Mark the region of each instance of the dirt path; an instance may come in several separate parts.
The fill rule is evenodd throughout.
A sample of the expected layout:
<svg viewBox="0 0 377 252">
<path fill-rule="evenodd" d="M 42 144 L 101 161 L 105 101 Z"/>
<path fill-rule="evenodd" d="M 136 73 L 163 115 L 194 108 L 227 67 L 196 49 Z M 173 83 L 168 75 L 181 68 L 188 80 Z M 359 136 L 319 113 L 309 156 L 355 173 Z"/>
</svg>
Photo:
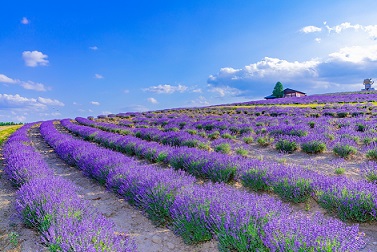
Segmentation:
<svg viewBox="0 0 377 252">
<path fill-rule="evenodd" d="M 37 232 L 24 226 L 20 219 L 15 212 L 14 203 L 16 199 L 16 193 L 17 189 L 11 186 L 11 183 L 7 179 L 4 173 L 3 168 L 3 159 L 0 155 L 0 251 L 18 252 L 22 251 L 25 252 L 48 251 L 41 243 L 41 240 Z M 0 153 L 2 153 L 2 149 L 0 147 Z"/>
<path fill-rule="evenodd" d="M 131 206 L 123 199 L 117 195 L 106 190 L 107 189 L 96 182 L 84 176 L 77 168 L 71 167 L 59 158 L 52 149 L 42 138 L 39 132 L 38 128 L 33 128 L 29 135 L 35 148 L 44 155 L 45 159 L 49 166 L 55 170 L 55 175 L 63 177 L 73 182 L 79 189 L 79 193 L 82 198 L 90 201 L 92 205 L 98 209 L 102 214 L 110 219 L 115 223 L 116 231 L 121 232 L 126 232 L 135 239 L 139 252 L 168 252 L 172 251 L 193 252 L 207 252 L 218 251 L 216 240 L 195 246 L 189 246 L 184 244 L 181 238 L 173 234 L 171 230 L 164 228 L 156 228 L 142 213 Z"/>
</svg>

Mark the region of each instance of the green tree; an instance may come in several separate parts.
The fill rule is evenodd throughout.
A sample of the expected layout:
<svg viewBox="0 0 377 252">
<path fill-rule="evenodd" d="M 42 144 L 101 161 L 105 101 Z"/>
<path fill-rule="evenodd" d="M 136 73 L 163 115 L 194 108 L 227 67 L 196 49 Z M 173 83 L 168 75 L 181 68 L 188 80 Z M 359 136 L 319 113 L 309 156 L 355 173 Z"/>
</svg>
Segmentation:
<svg viewBox="0 0 377 252">
<path fill-rule="evenodd" d="M 281 82 L 277 82 L 274 88 L 272 95 L 273 95 L 278 98 L 282 98 L 284 93 L 283 92 L 283 86 Z"/>
</svg>

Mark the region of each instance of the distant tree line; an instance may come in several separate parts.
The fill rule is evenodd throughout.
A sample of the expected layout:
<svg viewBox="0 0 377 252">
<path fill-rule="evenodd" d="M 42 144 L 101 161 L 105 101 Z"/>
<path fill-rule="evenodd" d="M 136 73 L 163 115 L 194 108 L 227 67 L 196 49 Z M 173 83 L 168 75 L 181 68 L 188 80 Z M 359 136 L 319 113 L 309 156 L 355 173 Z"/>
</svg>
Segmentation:
<svg viewBox="0 0 377 252">
<path fill-rule="evenodd" d="M 17 125 L 22 125 L 23 123 L 8 122 L 0 122 L 0 126 L 4 126 Z"/>
</svg>

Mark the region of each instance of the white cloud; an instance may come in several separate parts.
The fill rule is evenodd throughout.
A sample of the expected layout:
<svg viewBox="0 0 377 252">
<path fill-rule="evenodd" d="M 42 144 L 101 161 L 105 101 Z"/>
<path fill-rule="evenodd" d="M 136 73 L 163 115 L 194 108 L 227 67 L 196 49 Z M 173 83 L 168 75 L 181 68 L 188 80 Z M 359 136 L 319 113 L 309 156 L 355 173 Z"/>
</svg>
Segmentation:
<svg viewBox="0 0 377 252">
<path fill-rule="evenodd" d="M 377 45 L 372 45 L 370 46 L 362 46 L 364 47 L 358 46 L 346 47 L 342 48 L 337 52 L 332 53 L 328 56 L 330 61 L 336 60 L 334 61 L 339 61 L 357 63 L 364 63 L 372 61 L 377 61 Z"/>
<path fill-rule="evenodd" d="M 285 60 L 274 58 L 265 57 L 262 61 L 252 64 L 245 66 L 246 74 L 248 76 L 256 76 L 263 77 L 268 76 L 275 75 L 282 76 L 280 75 L 291 76 L 296 76 L 307 75 L 307 74 L 315 76 L 316 75 L 315 68 L 319 62 L 316 60 L 312 60 L 300 62 L 296 61 L 292 62 Z"/>
<path fill-rule="evenodd" d="M 198 106 L 198 105 L 201 106 L 206 106 L 210 105 L 210 104 L 204 96 L 199 96 L 199 98 L 194 100 L 191 100 L 191 105 Z"/>
<path fill-rule="evenodd" d="M 64 103 L 58 100 L 54 99 L 40 97 L 36 98 L 29 98 L 21 96 L 18 94 L 13 95 L 11 94 L 0 94 L 0 111 L 5 110 L 8 114 L 10 111 L 12 115 L 18 115 L 16 116 L 24 115 L 28 115 L 28 112 L 45 111 L 51 106 L 64 106 Z"/>
<path fill-rule="evenodd" d="M 37 99 L 38 103 L 39 102 L 46 105 L 55 106 L 64 106 L 64 103 L 58 100 L 54 99 L 39 97 Z"/>
<path fill-rule="evenodd" d="M 43 66 L 47 66 L 49 62 L 48 59 L 47 61 L 48 56 L 38 51 L 24 51 L 22 54 L 22 56 L 25 62 L 25 65 L 30 67 Z"/>
<path fill-rule="evenodd" d="M 208 85 L 209 89 L 207 90 L 210 92 L 216 93 L 221 97 L 227 96 L 227 95 L 231 96 L 235 96 L 239 95 L 243 93 L 242 91 L 236 88 L 231 87 L 227 86 L 213 87 L 212 85 Z"/>
<path fill-rule="evenodd" d="M 301 32 L 306 33 L 320 32 L 323 30 L 319 27 L 313 26 L 305 26 L 307 27 L 302 27 L 304 28 L 300 29 Z"/>
<path fill-rule="evenodd" d="M 127 112 L 144 112 L 149 110 L 148 108 L 142 105 L 129 105 L 131 106 L 124 107 L 120 110 L 122 111 Z"/>
<path fill-rule="evenodd" d="M 47 117 L 52 117 L 50 116 L 54 117 L 61 116 L 61 113 L 57 112 L 54 112 L 50 113 L 39 113 L 39 116 L 42 117 L 46 118 Z"/>
<path fill-rule="evenodd" d="M 357 31 L 358 30 L 364 30 L 364 28 L 363 26 L 358 24 L 354 25 L 348 22 L 345 22 L 338 25 L 331 27 L 327 25 L 326 26 L 328 32 L 333 32 L 340 33 L 345 30 L 349 29 L 353 29 Z"/>
<path fill-rule="evenodd" d="M 126 94 L 130 93 L 130 91 L 126 89 L 127 90 L 122 91 Z"/>
<path fill-rule="evenodd" d="M 143 89 L 145 91 L 146 91 L 159 94 L 171 94 L 177 92 L 183 93 L 183 92 L 187 91 L 188 87 L 180 84 L 176 86 L 174 86 L 167 84 L 162 85 L 154 86 Z"/>
<path fill-rule="evenodd" d="M 303 33 L 316 32 L 314 39 L 317 43 L 317 45 L 310 45 L 317 50 L 312 51 L 318 55 L 318 50 L 323 50 L 320 58 L 314 58 L 307 60 L 295 61 L 270 57 L 266 57 L 259 61 L 246 66 L 242 68 L 225 67 L 220 69 L 218 73 L 209 76 L 207 82 L 210 86 L 207 91 L 216 93 L 221 97 L 226 97 L 227 93 L 232 95 L 230 87 L 243 92 L 239 94 L 234 90 L 233 95 L 240 97 L 256 97 L 269 95 L 277 81 L 282 81 L 284 88 L 288 87 L 309 93 L 317 93 L 347 91 L 357 91 L 363 88 L 362 83 L 363 79 L 368 78 L 377 78 L 377 25 L 367 25 L 353 24 L 346 22 L 333 26 L 329 26 L 325 21 L 323 27 L 308 26 L 301 29 Z M 323 46 L 319 47 L 320 42 Z"/>
<path fill-rule="evenodd" d="M 26 117 L 21 115 L 22 116 L 16 116 L 14 117 L 16 122 L 25 122 L 26 121 Z"/>
<path fill-rule="evenodd" d="M 99 79 L 103 79 L 104 77 L 100 74 L 95 74 L 94 78 Z"/>
<path fill-rule="evenodd" d="M 0 74 L 0 83 L 4 83 L 17 84 L 21 86 L 25 89 L 29 90 L 42 91 L 47 91 L 47 88 L 42 83 L 38 83 L 31 81 L 25 81 L 14 79 L 11 78 L 3 74 Z"/>
<path fill-rule="evenodd" d="M 89 102 L 93 105 L 99 106 L 101 104 L 99 102 L 95 101 L 93 101 Z"/>
<path fill-rule="evenodd" d="M 150 97 L 152 98 L 148 98 L 147 101 L 153 104 L 158 104 L 158 101 L 154 98 Z"/>
<path fill-rule="evenodd" d="M 364 26 L 364 31 L 366 31 L 370 37 L 371 38 L 375 40 L 377 39 L 377 25 L 367 25 L 369 26 Z"/>
<path fill-rule="evenodd" d="M 42 109 L 46 107 L 46 105 L 40 103 L 34 98 L 29 98 L 23 97 L 18 94 L 14 95 L 4 94 L 0 94 L 0 108 L 18 108 L 25 107 L 38 109 Z"/>
<path fill-rule="evenodd" d="M 16 83 L 17 81 L 6 76 L 7 75 L 1 74 L 0 75 L 0 82 L 3 83 Z"/>
<path fill-rule="evenodd" d="M 254 96 L 264 92 L 267 96 L 272 90 L 273 86 L 277 81 L 281 81 L 285 87 L 297 89 L 304 92 L 315 91 L 319 93 L 327 91 L 343 91 L 358 90 L 362 88 L 361 82 L 365 78 L 374 77 L 377 71 L 377 45 L 361 46 L 344 47 L 322 59 L 314 59 L 307 61 L 300 62 L 296 61 L 292 62 L 275 58 L 265 58 L 261 61 L 247 66 L 241 69 L 225 68 L 221 68 L 218 74 L 209 76 L 208 81 L 209 87 L 208 91 L 216 93 L 221 97 L 229 96 Z"/>
<path fill-rule="evenodd" d="M 198 88 L 197 89 L 193 89 L 192 92 L 195 93 L 202 93 L 202 89 Z"/>
<path fill-rule="evenodd" d="M 352 24 L 349 22 L 344 22 L 338 25 L 331 26 L 327 25 L 327 22 L 324 22 L 324 27 L 328 32 L 329 33 L 333 33 L 340 34 L 348 30 L 359 32 L 365 32 L 369 37 L 370 38 L 374 40 L 377 39 L 377 25 L 368 25 Z M 313 26 L 305 26 L 307 27 L 303 27 L 300 31 L 304 33 L 321 32 L 323 29 L 319 27 Z"/>
<path fill-rule="evenodd" d="M 231 82 L 241 82 L 253 80 L 267 79 L 272 80 L 283 80 L 300 77 L 308 76 L 313 77 L 317 75 L 316 71 L 316 67 L 320 62 L 317 60 L 313 60 L 301 62 L 296 61 L 292 62 L 276 58 L 265 57 L 264 59 L 256 63 L 251 64 L 246 66 L 242 69 L 234 69 L 229 67 L 221 68 L 218 74 L 209 76 L 208 83 L 216 86 L 220 86 L 225 87 Z M 221 91 L 217 93 L 221 95 Z"/>
<path fill-rule="evenodd" d="M 30 90 L 41 91 L 45 91 L 47 90 L 43 84 L 41 83 L 37 83 L 30 81 L 20 81 L 19 85 L 20 84 L 23 88 Z"/>
<path fill-rule="evenodd" d="M 98 50 L 98 47 L 96 46 L 92 46 L 88 48 L 92 50 L 94 51 Z"/>
<path fill-rule="evenodd" d="M 25 17 L 23 17 L 21 21 L 21 23 L 25 25 L 29 24 L 29 20 Z"/>
</svg>

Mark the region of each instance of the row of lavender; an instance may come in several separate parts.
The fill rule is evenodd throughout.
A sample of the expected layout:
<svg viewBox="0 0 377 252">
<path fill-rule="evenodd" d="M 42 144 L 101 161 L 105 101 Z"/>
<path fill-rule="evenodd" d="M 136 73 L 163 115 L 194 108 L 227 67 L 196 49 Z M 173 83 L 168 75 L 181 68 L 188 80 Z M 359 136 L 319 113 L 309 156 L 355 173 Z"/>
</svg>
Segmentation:
<svg viewBox="0 0 377 252">
<path fill-rule="evenodd" d="M 377 220 L 377 186 L 366 181 L 357 181 L 344 177 L 330 177 L 300 167 L 238 157 L 186 147 L 175 147 L 165 146 L 155 142 L 148 142 L 129 135 L 125 136 L 103 131 L 93 128 L 74 124 L 67 119 L 62 121 L 62 125 L 71 131 L 81 136 L 99 143 L 107 147 L 132 155 L 147 159 L 153 162 L 163 162 L 177 169 L 184 170 L 198 177 L 214 181 L 229 182 L 233 180 L 239 181 L 245 186 L 257 191 L 272 191 L 279 195 L 283 200 L 295 202 L 305 202 L 311 197 L 315 197 L 322 207 L 338 214 L 340 218 L 361 221 Z M 93 125 L 92 121 L 80 118 L 79 122 Z"/>
<path fill-rule="evenodd" d="M 178 144 L 199 146 L 203 148 L 211 148 L 215 150 L 224 151 L 223 145 L 227 145 L 228 151 L 246 155 L 250 148 L 249 144 L 254 141 L 263 146 L 273 145 L 280 151 L 291 153 L 299 149 L 310 154 L 322 153 L 328 149 L 333 151 L 335 155 L 346 158 L 358 152 L 367 153 L 366 157 L 373 160 L 377 160 L 377 137 L 376 118 L 363 115 L 351 118 L 338 118 L 326 117 L 314 118 L 305 116 L 299 113 L 293 114 L 288 113 L 274 117 L 263 115 L 258 116 L 242 115 L 226 116 L 196 115 L 194 111 L 191 118 L 185 114 L 174 113 L 166 116 L 152 113 L 137 115 L 128 120 L 120 121 L 120 129 L 122 125 L 137 128 L 138 134 L 145 139 L 150 138 L 151 126 L 165 132 L 153 131 L 153 137 L 169 144 Z M 284 108 L 289 112 L 292 108 Z M 357 109 L 356 113 L 362 113 Z"/>
<path fill-rule="evenodd" d="M 76 165 L 87 174 L 101 181 L 106 181 L 107 186 L 121 195 L 131 203 L 145 211 L 149 217 L 158 224 L 168 224 L 188 243 L 194 243 L 215 238 L 219 241 L 219 249 L 225 251 L 321 251 L 357 251 L 363 247 L 365 243 L 356 226 L 347 226 L 343 223 L 333 218 L 326 218 L 318 213 L 311 216 L 305 213 L 294 212 L 286 205 L 272 197 L 249 193 L 224 184 L 217 184 L 208 183 L 201 185 L 195 183 L 195 179 L 187 174 L 169 169 L 162 169 L 152 165 L 139 165 L 132 160 L 120 154 L 87 142 L 73 138 L 56 130 L 51 122 L 47 122 L 41 125 L 41 132 L 47 141 L 63 159 L 72 164 Z M 94 137 L 90 127 L 81 128 L 82 134 Z M 67 126 L 70 121 L 66 120 L 61 123 Z M 114 139 L 109 139 L 109 143 L 115 144 Z"/>
<path fill-rule="evenodd" d="M 172 146 L 186 146 L 215 151 L 229 154 L 231 149 L 226 147 L 231 146 L 234 153 L 244 156 L 249 155 L 247 151 L 253 147 L 249 146 L 254 140 L 250 133 L 254 130 L 250 125 L 245 123 L 244 118 L 237 118 L 234 124 L 230 124 L 231 119 L 227 118 L 223 121 L 217 121 L 218 117 L 210 117 L 206 120 L 200 117 L 197 121 L 181 115 L 181 118 L 176 114 L 155 118 L 150 114 L 137 116 L 125 126 L 118 125 L 126 122 L 120 122 L 119 124 L 102 122 L 78 117 L 76 119 L 79 123 L 107 131 L 118 133 L 125 135 L 131 134 L 139 138 L 149 141 L 153 141 Z M 375 183 L 377 180 L 377 133 L 375 120 L 363 120 L 363 118 L 351 119 L 333 119 L 313 121 L 302 121 L 303 118 L 291 119 L 293 120 L 290 125 L 275 126 L 277 122 L 283 119 L 277 118 L 264 118 L 255 124 L 264 123 L 258 127 L 267 126 L 270 137 L 266 136 L 258 138 L 258 143 L 264 146 L 270 143 L 268 139 L 275 137 L 281 141 L 276 144 L 288 142 L 288 146 L 281 146 L 291 151 L 292 146 L 289 141 L 301 142 L 301 146 L 302 150 L 310 154 L 320 153 L 326 150 L 326 146 L 331 146 L 337 156 L 346 157 L 356 153 L 356 146 L 359 146 L 361 141 L 364 145 L 363 150 L 367 159 L 360 166 L 361 176 L 367 180 Z M 221 134 L 210 133 L 205 137 L 206 134 L 193 134 L 193 129 L 186 126 L 192 124 L 196 129 L 199 125 L 206 131 L 213 128 L 220 129 L 226 129 L 228 124 L 232 132 L 238 132 L 241 137 L 243 137 L 242 141 L 237 141 L 232 137 L 225 137 L 230 134 L 223 134 L 221 139 L 209 141 Z M 330 129 L 338 129 L 337 136 L 333 133 L 323 133 Z M 267 128 L 262 128 L 254 127 L 258 133 L 263 132 Z M 185 127 L 185 130 L 169 130 L 175 127 Z M 312 132 L 307 129 L 314 128 L 314 124 L 318 124 Z M 142 126 L 148 123 L 148 127 L 140 127 L 140 122 Z M 165 124 L 170 117 L 171 122 Z M 330 143 L 326 143 L 326 139 L 330 141 Z M 307 131 L 311 134 L 306 136 Z M 166 126 L 166 128 L 160 128 L 158 127 Z M 133 127 L 129 127 L 131 123 Z"/>
<path fill-rule="evenodd" d="M 4 146 L 5 169 L 5 173 L 15 187 L 19 187 L 17 194 L 16 209 L 26 226 L 34 228 L 40 232 L 43 243 L 47 245 L 51 251 L 136 251 L 135 244 L 127 238 L 118 236 L 114 234 L 113 223 L 100 214 L 86 202 L 79 198 L 76 192 L 78 190 L 70 181 L 54 176 L 53 171 L 48 165 L 40 154 L 31 146 L 32 144 L 27 134 L 30 129 L 35 124 L 27 124 L 21 128 L 11 136 Z"/>
</svg>

